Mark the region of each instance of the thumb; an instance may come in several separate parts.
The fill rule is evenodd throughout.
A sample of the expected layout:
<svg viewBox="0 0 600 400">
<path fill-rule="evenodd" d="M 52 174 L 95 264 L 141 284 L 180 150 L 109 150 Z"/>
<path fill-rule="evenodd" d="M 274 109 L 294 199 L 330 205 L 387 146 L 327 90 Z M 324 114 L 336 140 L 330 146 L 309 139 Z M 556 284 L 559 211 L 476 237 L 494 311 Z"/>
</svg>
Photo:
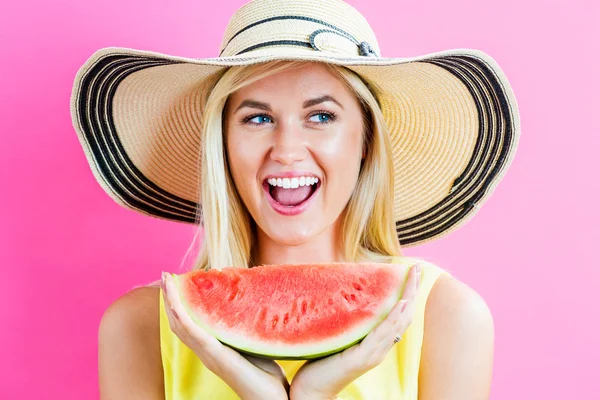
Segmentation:
<svg viewBox="0 0 600 400">
<path fill-rule="evenodd" d="M 241 355 L 258 368 L 275 377 L 279 379 L 282 383 L 286 390 L 289 390 L 289 383 L 286 376 L 284 369 L 276 361 L 257 357 L 251 355 L 245 354 L 240 353 Z"/>
</svg>

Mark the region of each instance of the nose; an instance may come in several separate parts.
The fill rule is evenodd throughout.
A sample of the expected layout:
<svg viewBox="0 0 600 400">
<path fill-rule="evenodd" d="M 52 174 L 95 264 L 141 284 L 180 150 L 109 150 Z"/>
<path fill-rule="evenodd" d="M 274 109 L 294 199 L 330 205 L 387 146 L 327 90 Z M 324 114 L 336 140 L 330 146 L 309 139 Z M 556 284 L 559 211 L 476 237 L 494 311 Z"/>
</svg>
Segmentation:
<svg viewBox="0 0 600 400">
<path fill-rule="evenodd" d="M 302 134 L 302 128 L 298 126 L 292 121 L 286 121 L 286 124 L 281 124 L 274 130 L 272 148 L 270 154 L 271 159 L 282 164 L 289 165 L 302 160 L 306 157 L 308 152 L 304 138 Z"/>
</svg>

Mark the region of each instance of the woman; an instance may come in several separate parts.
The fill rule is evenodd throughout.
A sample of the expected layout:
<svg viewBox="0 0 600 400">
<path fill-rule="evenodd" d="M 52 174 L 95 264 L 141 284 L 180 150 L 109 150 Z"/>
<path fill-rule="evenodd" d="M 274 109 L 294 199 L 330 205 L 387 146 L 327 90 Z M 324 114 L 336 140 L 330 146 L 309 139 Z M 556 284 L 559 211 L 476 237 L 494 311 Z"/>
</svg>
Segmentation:
<svg viewBox="0 0 600 400">
<path fill-rule="evenodd" d="M 513 157 L 519 133 L 518 113 L 510 87 L 494 61 L 476 51 L 447 52 L 415 59 L 382 59 L 372 31 L 357 11 L 340 1 L 254 1 L 238 10 L 227 29 L 220 58 L 205 60 L 184 59 L 127 49 L 104 49 L 94 55 L 78 73 L 72 97 L 73 119 L 97 179 L 114 199 L 126 207 L 157 217 L 203 224 L 205 235 L 196 268 L 221 268 L 228 265 L 253 267 L 268 264 L 380 261 L 394 263 L 402 256 L 399 244 L 409 245 L 440 237 L 467 220 L 494 188 Z M 334 397 L 360 399 L 486 399 L 490 389 L 493 352 L 493 320 L 485 302 L 475 291 L 432 263 L 415 259 L 406 291 L 391 314 L 360 343 L 341 353 L 313 362 L 262 360 L 240 355 L 193 324 L 182 308 L 169 278 L 160 287 L 138 287 L 112 303 L 101 320 L 99 337 L 100 390 L 103 398 L 120 399 L 229 399 L 329 399 Z M 200 153 L 200 172 L 195 168 Z"/>
</svg>

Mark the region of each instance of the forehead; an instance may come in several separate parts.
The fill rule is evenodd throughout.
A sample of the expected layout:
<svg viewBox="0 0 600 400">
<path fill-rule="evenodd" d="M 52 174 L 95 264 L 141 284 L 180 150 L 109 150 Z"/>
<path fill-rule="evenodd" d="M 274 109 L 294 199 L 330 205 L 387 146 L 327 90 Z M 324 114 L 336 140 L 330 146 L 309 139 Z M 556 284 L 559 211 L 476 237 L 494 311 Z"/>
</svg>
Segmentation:
<svg viewBox="0 0 600 400">
<path fill-rule="evenodd" d="M 242 88 L 232 94 L 230 100 L 234 103 L 248 98 L 252 98 L 256 100 L 266 100 L 270 97 L 274 98 L 291 97 L 301 100 L 311 97 L 327 94 L 335 96 L 338 100 L 347 100 L 354 96 L 341 78 L 328 68 L 320 63 L 307 63 L 297 67 L 293 67 L 261 79 Z"/>
</svg>

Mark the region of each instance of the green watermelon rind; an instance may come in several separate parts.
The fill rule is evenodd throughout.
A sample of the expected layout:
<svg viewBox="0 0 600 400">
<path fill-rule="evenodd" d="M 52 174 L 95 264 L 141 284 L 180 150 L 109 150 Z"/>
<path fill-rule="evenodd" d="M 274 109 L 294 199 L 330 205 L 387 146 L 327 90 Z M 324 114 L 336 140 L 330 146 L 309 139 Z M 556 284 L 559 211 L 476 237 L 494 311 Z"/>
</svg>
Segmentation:
<svg viewBox="0 0 600 400">
<path fill-rule="evenodd" d="M 257 346 L 251 346 L 258 342 L 251 340 L 250 346 L 243 346 L 244 338 L 235 339 L 229 339 L 221 333 L 214 330 L 207 324 L 197 317 L 195 313 L 188 305 L 182 293 L 179 275 L 171 274 L 177 287 L 181 301 L 188 314 L 194 322 L 222 343 L 242 353 L 261 358 L 277 360 L 314 360 L 338 353 L 362 341 L 380 322 L 384 320 L 398 300 L 401 298 L 406 286 L 409 269 L 407 269 L 401 284 L 394 295 L 390 295 L 381 307 L 377 317 L 374 317 L 364 324 L 357 326 L 348 333 L 343 336 L 345 340 L 339 338 L 330 338 L 326 341 L 322 342 L 317 345 L 297 346 L 301 351 L 294 355 L 269 352 L 268 348 L 275 345 L 271 343 L 263 342 L 265 349 L 261 351 Z M 334 348 L 328 343 L 343 341 L 342 345 L 336 348 Z M 328 348 L 329 350 L 320 349 L 312 352 L 309 348 L 317 346 L 321 348 Z M 393 264 L 402 266 L 413 265 L 403 262 Z"/>
</svg>

